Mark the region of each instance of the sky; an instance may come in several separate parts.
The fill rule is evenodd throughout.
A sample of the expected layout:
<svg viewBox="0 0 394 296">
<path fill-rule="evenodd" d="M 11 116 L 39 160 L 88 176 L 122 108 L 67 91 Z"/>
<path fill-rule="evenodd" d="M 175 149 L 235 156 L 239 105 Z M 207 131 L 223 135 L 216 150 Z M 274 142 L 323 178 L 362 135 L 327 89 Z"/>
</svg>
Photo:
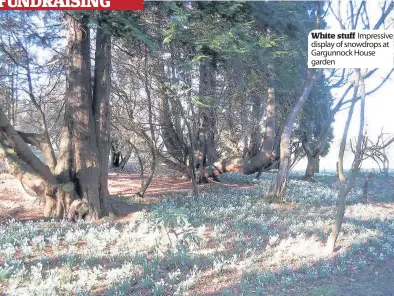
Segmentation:
<svg viewBox="0 0 394 296">
<path fill-rule="evenodd" d="M 392 79 L 384 84 L 381 89 L 366 98 L 365 115 L 365 129 L 370 138 L 373 140 L 377 139 L 383 128 L 384 133 L 390 133 L 394 135 L 394 100 L 393 96 L 394 88 L 394 80 Z M 321 169 L 331 170 L 335 168 L 338 157 L 339 147 L 348 113 L 348 110 L 344 110 L 337 114 L 334 124 L 334 134 L 335 136 L 329 155 L 325 158 L 321 160 Z M 355 109 L 349 133 L 349 139 L 355 139 L 358 133 L 359 127 L 359 122 L 360 104 L 358 104 Z M 370 85 L 377 85 L 379 83 L 386 72 L 382 69 L 381 71 L 384 75 L 377 75 L 375 79 L 370 79 L 366 81 L 366 88 L 372 89 Z M 353 156 L 351 152 L 345 155 L 345 168 L 349 169 L 353 161 Z M 377 168 L 376 163 L 371 160 L 366 160 L 363 164 L 362 169 L 368 169 Z M 394 167 L 394 152 L 392 148 L 388 157 Z"/>
<path fill-rule="evenodd" d="M 383 127 L 384 132 L 394 135 L 394 75 L 376 92 L 366 97 L 365 120 L 366 125 L 365 128 L 370 139 L 375 140 L 381 132 Z M 320 165 L 321 171 L 335 169 L 339 151 L 339 147 L 348 113 L 348 109 L 337 114 L 333 125 L 335 138 L 331 146 L 331 149 L 327 157 L 321 159 Z M 366 92 L 374 88 L 379 84 L 389 71 L 388 69 L 379 69 L 377 73 L 372 77 L 365 81 L 366 87 Z M 368 11 L 371 24 L 375 24 L 380 15 L 380 8 L 379 4 L 385 1 L 368 1 Z M 353 139 L 357 136 L 359 127 L 359 115 L 360 111 L 359 104 L 356 105 L 349 133 L 349 139 Z M 326 20 L 330 29 L 340 29 L 338 22 L 332 14 L 326 16 Z M 353 161 L 353 157 L 352 152 L 345 154 L 344 165 L 345 169 L 349 169 Z M 366 160 L 362 165 L 362 169 L 369 170 L 378 167 L 374 161 L 370 160 Z M 305 170 L 306 166 L 306 160 L 302 160 L 296 167 L 295 170 Z M 391 147 L 389 154 L 389 159 L 394 169 L 394 147 Z M 341 90 L 332 91 L 334 97 L 341 97 Z M 344 19 L 346 15 L 346 9 L 342 9 L 342 18 Z M 391 22 L 394 17 L 394 10 L 388 18 Z M 387 29 L 393 32 L 393 26 Z M 337 5 L 337 1 L 333 1 L 334 5 Z M 344 1 L 345 5 L 348 2 Z M 348 93 L 351 97 L 351 92 Z"/>
</svg>

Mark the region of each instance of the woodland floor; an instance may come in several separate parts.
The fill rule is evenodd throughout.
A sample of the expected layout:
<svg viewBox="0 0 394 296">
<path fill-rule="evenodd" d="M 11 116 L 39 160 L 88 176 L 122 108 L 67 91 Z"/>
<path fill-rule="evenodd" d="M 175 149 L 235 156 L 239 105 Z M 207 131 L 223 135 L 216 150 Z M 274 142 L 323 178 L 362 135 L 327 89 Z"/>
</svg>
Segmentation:
<svg viewBox="0 0 394 296">
<path fill-rule="evenodd" d="M 109 191 L 112 199 L 112 203 L 119 204 L 118 197 L 135 199 L 139 199 L 137 203 L 123 203 L 122 200 L 117 208 L 119 213 L 115 221 L 122 222 L 128 221 L 133 219 L 133 214 L 140 211 L 145 208 L 150 204 L 160 203 L 161 197 L 179 193 L 192 192 L 192 185 L 190 181 L 183 179 L 180 175 L 164 169 L 159 175 L 154 177 L 143 199 L 137 198 L 136 195 L 141 187 L 141 179 L 139 173 L 131 172 L 113 171 L 109 173 Z M 20 221 L 36 220 L 40 220 L 44 219 L 39 201 L 29 189 L 22 186 L 21 182 L 14 178 L 8 174 L 0 172 L 0 223 L 13 219 Z M 226 184 L 222 186 L 237 187 L 243 189 L 253 189 L 253 187 L 246 182 L 241 181 L 234 184 Z M 209 187 L 211 184 L 201 184 L 199 188 Z"/>
<path fill-rule="evenodd" d="M 0 173 L 0 222 L 4 222 L 13 219 L 20 221 L 29 220 L 38 220 L 43 219 L 42 209 L 37 198 L 27 188 L 27 192 L 18 180 L 5 173 Z M 171 194 L 191 189 L 191 185 L 189 181 L 181 179 L 177 176 L 172 177 L 160 176 L 154 178 L 146 194 L 146 197 L 139 202 L 132 205 L 125 204 L 119 209 L 120 213 L 117 220 L 126 221 L 128 216 L 145 208 L 147 204 L 156 203 L 160 201 L 160 196 L 164 194 Z M 138 173 L 111 172 L 109 175 L 109 190 L 111 197 L 115 198 L 119 196 L 130 198 L 134 197 L 140 188 L 140 177 Z"/>
<path fill-rule="evenodd" d="M 334 175 L 317 174 L 317 183 L 302 182 L 297 174 L 293 175 L 288 191 L 289 205 L 266 204 L 261 198 L 273 180 L 274 174 L 264 174 L 261 180 L 255 181 L 253 177 L 235 174 L 223 176 L 223 184 L 208 184 L 200 186 L 200 199 L 193 200 L 190 182 L 163 170 L 153 181 L 144 200 L 136 197 L 140 184 L 138 173 L 122 172 L 111 172 L 109 184 L 112 204 L 118 209 L 119 216 L 110 221 L 104 220 L 93 227 L 86 223 L 70 225 L 43 219 L 38 201 L 23 188 L 19 181 L 4 173 L 0 173 L 0 294 L 9 295 L 261 295 L 394 295 L 394 178 L 376 177 L 371 182 L 368 204 L 362 204 L 361 191 L 362 178 L 348 197 L 345 221 L 336 252 L 328 255 L 324 251 L 324 243 L 329 233 L 335 208 L 337 188 Z M 169 247 L 160 256 L 157 242 L 163 238 L 149 230 L 156 221 L 166 219 L 160 207 L 173 214 L 187 217 L 191 224 L 192 233 L 201 237 L 201 246 L 190 249 L 187 254 L 168 253 Z M 85 276 L 92 284 L 87 285 Z M 56 277 L 52 272 L 62 275 Z"/>
</svg>

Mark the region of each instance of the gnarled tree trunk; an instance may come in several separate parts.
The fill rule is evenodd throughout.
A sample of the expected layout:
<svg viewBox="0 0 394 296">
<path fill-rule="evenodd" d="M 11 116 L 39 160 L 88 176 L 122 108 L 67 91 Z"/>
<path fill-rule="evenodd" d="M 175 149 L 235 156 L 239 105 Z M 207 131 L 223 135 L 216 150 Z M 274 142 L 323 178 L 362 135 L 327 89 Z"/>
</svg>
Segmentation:
<svg viewBox="0 0 394 296">
<path fill-rule="evenodd" d="M 262 148 L 256 155 L 248 159 L 246 159 L 242 169 L 244 174 L 253 174 L 257 172 L 258 174 L 255 178 L 259 178 L 264 169 L 271 164 L 271 156 L 274 148 L 276 123 L 275 92 L 274 88 L 268 88 L 267 100 L 266 107 L 266 117 L 267 115 L 266 124 L 266 128 Z"/>
<path fill-rule="evenodd" d="M 59 179 L 63 182 L 74 182 L 78 196 L 88 202 L 90 218 L 96 219 L 112 211 L 108 201 L 108 183 L 109 133 L 109 104 L 110 70 L 110 37 L 101 29 L 97 29 L 96 55 L 94 85 L 94 92 L 92 97 L 91 78 L 90 47 L 90 36 L 87 15 L 78 20 L 68 15 L 67 19 L 68 27 L 68 48 L 67 79 L 68 85 L 66 94 L 65 115 L 65 123 L 62 132 L 58 163 L 56 170 Z M 67 210 L 70 203 L 77 196 L 58 195 L 57 204 L 57 216 Z"/>
<path fill-rule="evenodd" d="M 322 154 L 326 145 L 331 124 L 333 120 L 333 114 L 328 114 L 328 119 L 321 118 L 321 130 L 319 135 L 314 141 L 311 140 L 312 134 L 311 130 L 306 131 L 303 137 L 302 142 L 302 146 L 307 156 L 308 162 L 307 167 L 304 178 L 307 180 L 313 179 L 315 173 L 319 172 L 320 155 Z M 310 146 L 313 141 L 313 146 Z"/>
<path fill-rule="evenodd" d="M 29 148 L 26 143 L 17 131 L 13 127 L 8 120 L 2 108 L 0 106 L 0 159 L 6 167 L 8 172 L 20 180 L 23 184 L 31 189 L 45 202 L 44 215 L 50 217 L 53 213 L 53 211 L 56 207 L 56 192 L 63 194 L 73 194 L 74 190 L 73 184 L 69 183 L 62 184 L 52 173 L 49 167 L 43 163 Z"/>
<path fill-rule="evenodd" d="M 67 83 L 64 124 L 61 136 L 58 159 L 49 161 L 50 167 L 57 163 L 55 170 L 51 169 L 39 160 L 29 148 L 26 143 L 31 143 L 44 152 L 48 152 L 47 158 L 51 158 L 54 154 L 47 133 L 43 135 L 37 135 L 16 132 L 0 107 L 0 156 L 9 171 L 40 196 L 45 199 L 44 215 L 63 218 L 73 200 L 77 198 L 82 198 L 86 200 L 89 206 L 89 214 L 91 218 L 96 219 L 112 211 L 108 201 L 108 183 L 109 133 L 109 100 L 111 48 L 110 36 L 99 28 L 96 35 L 96 54 L 94 86 L 94 92 L 92 96 L 91 77 L 90 48 L 90 37 L 88 23 L 88 16 L 81 16 L 78 21 L 69 14 L 66 16 L 68 29 L 67 36 L 67 62 L 66 71 Z"/>
<path fill-rule="evenodd" d="M 275 90 L 272 88 L 268 88 L 267 102 L 266 107 L 266 113 L 267 117 L 266 122 L 266 128 L 262 148 L 254 157 L 247 157 L 245 151 L 243 157 L 234 157 L 218 161 L 214 164 L 220 173 L 233 172 L 241 172 L 248 175 L 258 173 L 256 177 L 258 179 L 263 171 L 271 168 L 273 164 L 273 152 L 275 147 L 276 131 L 276 107 Z"/>
<path fill-rule="evenodd" d="M 163 142 L 167 149 L 168 153 L 180 163 L 185 164 L 188 157 L 188 150 L 183 138 L 184 135 L 178 134 L 171 117 L 172 117 L 171 107 L 169 97 L 168 91 L 163 83 L 162 83 L 160 91 L 160 103 L 159 118 L 162 136 Z"/>
<path fill-rule="evenodd" d="M 79 21 L 71 16 L 67 15 L 68 32 L 67 39 L 68 40 L 67 51 L 68 58 L 66 75 L 68 84 L 66 93 L 65 116 L 65 124 L 62 131 L 58 163 L 56 172 L 62 181 L 70 181 L 76 184 L 76 190 L 79 196 L 86 199 L 89 204 L 89 209 L 92 217 L 97 218 L 102 214 L 99 196 L 100 172 L 100 155 L 99 153 L 95 119 L 92 106 L 93 101 L 91 84 L 90 41 L 90 31 L 88 25 L 88 17 L 83 15 Z M 58 215 L 62 207 L 69 202 L 71 197 L 58 196 Z"/>
</svg>

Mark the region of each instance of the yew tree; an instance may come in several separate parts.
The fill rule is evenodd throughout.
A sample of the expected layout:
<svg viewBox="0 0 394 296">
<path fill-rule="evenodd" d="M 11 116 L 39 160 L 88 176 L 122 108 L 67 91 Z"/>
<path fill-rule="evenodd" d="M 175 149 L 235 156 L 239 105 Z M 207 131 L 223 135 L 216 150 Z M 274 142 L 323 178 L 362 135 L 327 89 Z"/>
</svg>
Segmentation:
<svg viewBox="0 0 394 296">
<path fill-rule="evenodd" d="M 65 91 L 64 118 L 60 139 L 59 149 L 55 167 L 51 168 L 40 160 L 32 151 L 28 145 L 36 146 L 47 160 L 47 147 L 52 145 L 51 140 L 45 135 L 45 131 L 27 134 L 16 130 L 11 124 L 1 105 L 0 108 L 0 159 L 10 173 L 20 179 L 22 183 L 31 189 L 45 202 L 44 211 L 45 216 L 62 218 L 66 215 L 72 201 L 76 199 L 85 199 L 89 206 L 89 218 L 94 219 L 113 213 L 108 198 L 108 181 L 109 135 L 109 122 L 110 108 L 109 101 L 111 58 L 111 36 L 105 25 L 106 19 L 106 13 L 100 13 L 94 16 L 97 27 L 95 37 L 94 76 L 92 80 L 90 21 L 91 16 L 84 14 L 77 14 L 73 15 L 66 13 L 67 49 L 65 58 L 67 87 Z"/>
</svg>

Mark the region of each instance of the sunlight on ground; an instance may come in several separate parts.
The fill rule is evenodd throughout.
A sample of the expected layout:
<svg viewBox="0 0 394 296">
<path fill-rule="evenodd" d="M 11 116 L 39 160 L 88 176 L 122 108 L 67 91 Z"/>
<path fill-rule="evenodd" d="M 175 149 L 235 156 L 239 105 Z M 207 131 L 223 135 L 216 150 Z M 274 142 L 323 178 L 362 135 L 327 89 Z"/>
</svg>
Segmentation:
<svg viewBox="0 0 394 296">
<path fill-rule="evenodd" d="M 301 280 L 306 284 L 330 277 L 343 276 L 381 262 L 394 256 L 394 208 L 392 191 L 384 190 L 377 179 L 371 190 L 371 196 L 376 196 L 373 203 L 361 204 L 360 190 L 355 190 L 350 193 L 343 230 L 338 243 L 339 248 L 334 255 L 326 255 L 324 245 L 329 233 L 335 211 L 336 189 L 332 187 L 332 175 L 317 175 L 319 183 L 307 183 L 295 180 L 289 183 L 289 198 L 297 203 L 294 207 L 271 205 L 261 202 L 261 197 L 272 181 L 272 174 L 265 174 L 260 181 L 254 181 L 249 177 L 235 174 L 224 176 L 225 181 L 240 179 L 253 185 L 248 187 L 227 187 L 220 184 L 202 188 L 202 195 L 195 201 L 186 191 L 160 198 L 162 202 L 140 211 L 134 220 L 120 223 L 104 222 L 99 224 L 55 222 L 26 222 L 10 221 L 0 225 L 0 290 L 7 291 L 7 295 L 127 295 L 131 293 L 149 295 L 186 295 L 195 292 L 200 295 L 231 292 L 246 295 L 292 288 Z"/>
</svg>

